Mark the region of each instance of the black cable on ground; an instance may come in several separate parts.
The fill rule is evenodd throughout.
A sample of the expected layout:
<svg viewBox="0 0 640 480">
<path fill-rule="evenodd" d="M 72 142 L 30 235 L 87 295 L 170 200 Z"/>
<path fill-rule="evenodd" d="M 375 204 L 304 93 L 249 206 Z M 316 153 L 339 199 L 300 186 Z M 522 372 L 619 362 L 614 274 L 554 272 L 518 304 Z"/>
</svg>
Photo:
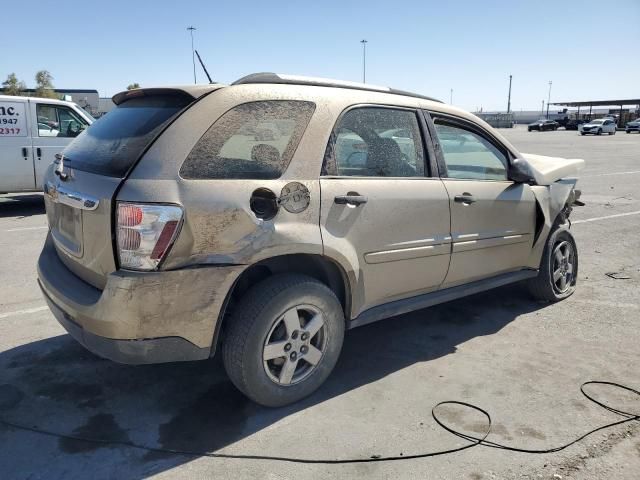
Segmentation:
<svg viewBox="0 0 640 480">
<path fill-rule="evenodd" d="M 116 441 L 86 437 L 49 431 L 12 422 L 0 418 L 0 424 L 16 429 L 53 437 L 109 446 L 121 446 L 159 453 L 196 457 L 205 457 L 227 459 L 262 460 L 307 464 L 346 464 L 395 461 L 415 459 L 438 456 L 457 452 L 478 446 L 482 446 L 524 453 L 539 454 L 554 453 L 565 449 L 577 443 L 592 434 L 615 426 L 634 421 L 640 421 L 640 413 L 633 413 L 614 408 L 586 393 L 584 387 L 588 385 L 605 385 L 615 387 L 634 394 L 640 397 L 640 391 L 617 383 L 604 381 L 588 381 L 581 385 L 580 390 L 587 399 L 605 409 L 622 417 L 622 420 L 606 424 L 591 430 L 566 444 L 557 447 L 546 449 L 532 449 L 518 448 L 486 440 L 491 431 L 492 419 L 490 415 L 486 410 L 468 403 L 456 401 L 443 401 L 434 406 L 432 410 L 432 416 L 438 425 L 447 431 L 471 443 L 461 447 L 411 455 L 389 456 L 384 457 L 375 455 L 369 458 L 321 459 L 314 459 L 261 455 L 246 455 L 202 452 L 153 447 L 129 441 Z M 487 420 L 487 429 L 485 433 L 478 437 L 457 431 L 443 423 L 436 414 L 436 410 L 442 405 L 459 405 L 480 412 Z"/>
</svg>

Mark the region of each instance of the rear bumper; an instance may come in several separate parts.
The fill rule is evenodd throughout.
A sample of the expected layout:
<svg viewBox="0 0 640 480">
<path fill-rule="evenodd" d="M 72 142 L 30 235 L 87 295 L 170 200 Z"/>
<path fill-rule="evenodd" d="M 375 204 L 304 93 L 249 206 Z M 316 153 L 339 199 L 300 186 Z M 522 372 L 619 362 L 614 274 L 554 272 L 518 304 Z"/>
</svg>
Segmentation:
<svg viewBox="0 0 640 480">
<path fill-rule="evenodd" d="M 208 267 L 144 273 L 139 272 L 117 271 L 108 276 L 105 290 L 98 290 L 75 275 L 61 262 L 49 235 L 38 261 L 38 281 L 48 305 L 59 322 L 77 341 L 96 354 L 117 362 L 133 364 L 172 362 L 205 359 L 211 355 L 219 317 L 226 295 L 242 270 L 243 266 Z"/>
</svg>

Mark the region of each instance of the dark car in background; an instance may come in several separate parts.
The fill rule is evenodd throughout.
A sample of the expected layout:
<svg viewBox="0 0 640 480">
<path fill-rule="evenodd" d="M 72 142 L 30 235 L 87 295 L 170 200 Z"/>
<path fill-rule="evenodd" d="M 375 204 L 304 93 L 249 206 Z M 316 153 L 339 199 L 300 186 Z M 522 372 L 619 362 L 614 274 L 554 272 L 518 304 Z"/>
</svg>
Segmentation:
<svg viewBox="0 0 640 480">
<path fill-rule="evenodd" d="M 625 128 L 626 133 L 636 132 L 640 133 L 640 118 L 638 118 L 634 120 L 626 123 Z"/>
<path fill-rule="evenodd" d="M 542 131 L 555 131 L 560 127 L 559 123 L 553 120 L 542 119 L 528 125 L 528 132 L 535 130 Z"/>
<path fill-rule="evenodd" d="M 578 130 L 580 125 L 581 125 L 588 122 L 586 120 L 578 119 L 569 119 L 564 126 L 566 131 L 567 130 Z"/>
</svg>

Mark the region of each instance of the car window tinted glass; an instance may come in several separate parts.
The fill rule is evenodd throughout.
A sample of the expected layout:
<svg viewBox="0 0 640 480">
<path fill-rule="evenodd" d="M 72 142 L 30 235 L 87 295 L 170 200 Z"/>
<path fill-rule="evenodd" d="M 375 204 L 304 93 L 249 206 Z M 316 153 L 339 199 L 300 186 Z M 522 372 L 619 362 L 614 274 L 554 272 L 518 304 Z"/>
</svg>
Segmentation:
<svg viewBox="0 0 640 480">
<path fill-rule="evenodd" d="M 481 180 L 507 180 L 507 168 L 508 162 L 505 154 L 482 136 L 470 130 L 435 119 L 435 124 L 440 146 L 443 154 L 449 178 Z"/>
<path fill-rule="evenodd" d="M 65 164 L 77 169 L 109 176 L 123 177 L 161 130 L 176 114 L 193 100 L 189 96 L 158 95 L 146 97 L 135 97 L 124 102 L 95 122 L 64 149 Z"/>
<path fill-rule="evenodd" d="M 213 124 L 196 144 L 181 167 L 180 174 L 184 179 L 278 179 L 285 171 L 293 155 L 315 109 L 315 103 L 303 101 L 263 101 L 241 104 L 228 111 Z"/>
<path fill-rule="evenodd" d="M 38 134 L 42 137 L 75 137 L 87 127 L 88 123 L 85 119 L 68 107 L 59 105 L 37 104 L 36 109 L 38 121 Z"/>
<path fill-rule="evenodd" d="M 331 168 L 325 168 L 329 172 L 335 171 L 337 175 L 346 176 L 409 177 L 424 176 L 424 156 L 421 136 L 415 112 L 385 108 L 366 107 L 350 110 L 341 118 L 333 136 L 333 149 L 328 148 L 326 163 L 332 163 Z"/>
</svg>

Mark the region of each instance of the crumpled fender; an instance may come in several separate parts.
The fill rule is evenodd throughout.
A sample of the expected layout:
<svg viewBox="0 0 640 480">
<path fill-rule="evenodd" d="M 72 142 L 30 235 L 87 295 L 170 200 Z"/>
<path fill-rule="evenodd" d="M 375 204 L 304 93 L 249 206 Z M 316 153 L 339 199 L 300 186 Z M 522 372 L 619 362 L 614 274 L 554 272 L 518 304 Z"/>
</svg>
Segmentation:
<svg viewBox="0 0 640 480">
<path fill-rule="evenodd" d="M 571 178 L 556 181 L 549 185 L 532 185 L 531 189 L 536 199 L 538 209 L 537 213 L 536 232 L 533 246 L 529 259 L 528 266 L 532 268 L 538 269 L 547 239 L 555 223 L 559 222 L 566 223 L 573 206 L 579 198 L 581 191 L 575 189 L 577 179 Z"/>
<path fill-rule="evenodd" d="M 585 163 L 583 159 L 570 159 L 559 157 L 554 157 L 524 153 L 520 153 L 521 156 L 527 164 L 529 172 L 537 185 L 551 185 L 558 180 L 576 175 L 584 167 Z"/>
</svg>

